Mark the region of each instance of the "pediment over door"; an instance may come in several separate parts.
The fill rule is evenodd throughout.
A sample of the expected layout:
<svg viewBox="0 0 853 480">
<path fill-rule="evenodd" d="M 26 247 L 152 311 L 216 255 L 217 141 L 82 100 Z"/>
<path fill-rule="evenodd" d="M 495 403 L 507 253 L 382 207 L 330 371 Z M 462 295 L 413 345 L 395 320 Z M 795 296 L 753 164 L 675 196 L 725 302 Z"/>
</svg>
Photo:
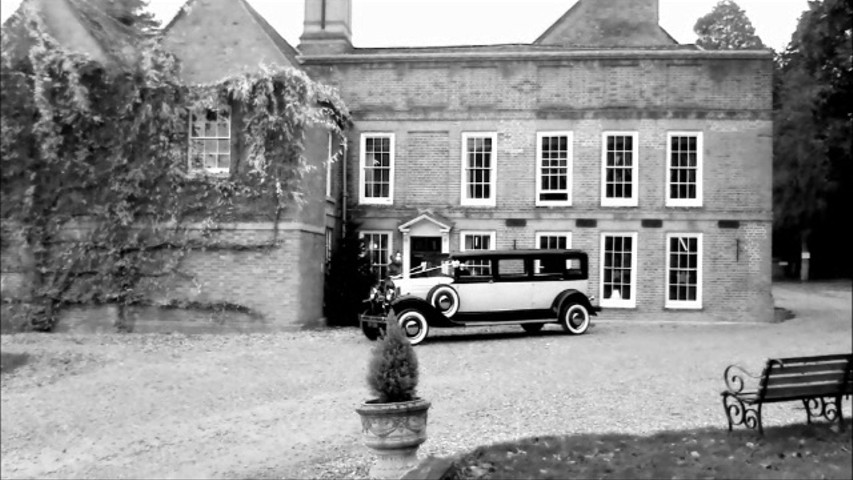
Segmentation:
<svg viewBox="0 0 853 480">
<path fill-rule="evenodd" d="M 452 223 L 448 220 L 431 212 L 421 212 L 416 216 L 401 224 L 397 229 L 402 233 L 403 257 L 403 273 L 405 278 L 409 277 L 410 271 L 414 265 L 412 265 L 412 256 L 418 257 L 418 252 L 412 250 L 412 237 L 418 238 L 418 241 L 430 241 L 419 237 L 441 237 L 441 253 L 445 254 L 449 253 L 449 240 Z M 425 258 L 415 258 L 415 262 L 421 262 Z M 436 256 L 433 252 L 432 256 Z"/>
</svg>

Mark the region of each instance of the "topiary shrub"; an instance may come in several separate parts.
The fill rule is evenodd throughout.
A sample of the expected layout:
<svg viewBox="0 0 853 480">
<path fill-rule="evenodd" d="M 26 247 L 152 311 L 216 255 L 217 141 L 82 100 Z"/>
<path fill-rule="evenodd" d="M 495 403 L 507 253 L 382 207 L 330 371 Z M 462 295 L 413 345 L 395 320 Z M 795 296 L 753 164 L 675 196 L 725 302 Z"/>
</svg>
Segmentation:
<svg viewBox="0 0 853 480">
<path fill-rule="evenodd" d="M 389 315 L 385 334 L 378 342 L 372 351 L 367 377 L 368 386 L 373 394 L 377 396 L 379 403 L 403 402 L 415 399 L 416 389 L 418 382 L 418 361 L 413 347 L 396 321 L 396 317 L 392 311 Z"/>
</svg>

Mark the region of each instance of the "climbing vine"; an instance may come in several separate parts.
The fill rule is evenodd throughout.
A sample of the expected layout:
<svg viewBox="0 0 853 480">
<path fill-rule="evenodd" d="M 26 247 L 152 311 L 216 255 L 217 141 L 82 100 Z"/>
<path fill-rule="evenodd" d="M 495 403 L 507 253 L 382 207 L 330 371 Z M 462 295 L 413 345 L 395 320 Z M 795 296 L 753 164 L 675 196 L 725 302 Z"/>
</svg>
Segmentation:
<svg viewBox="0 0 853 480">
<path fill-rule="evenodd" d="M 55 323 L 59 307 L 71 303 L 114 303 L 123 308 L 145 299 L 139 284 L 146 277 L 180 274 L 180 261 L 192 248 L 204 248 L 208 237 L 190 234 L 189 224 L 213 226 L 222 221 L 237 219 L 248 213 L 276 222 L 285 210 L 299 207 L 305 202 L 302 179 L 312 168 L 304 154 L 307 129 L 325 128 L 341 139 L 350 115 L 335 91 L 312 81 L 302 72 L 291 69 L 265 69 L 203 86 L 187 86 L 180 81 L 178 61 L 152 41 L 141 46 L 134 61 L 101 63 L 89 57 L 63 50 L 46 32 L 36 15 L 26 21 L 25 38 L 9 36 L 4 28 L 0 50 L 0 103 L 0 156 L 2 160 L 2 214 L 4 246 L 14 237 L 24 244 L 22 260 L 31 288 L 28 298 L 30 324 L 36 329 L 49 330 Z M 187 151 L 189 111 L 230 108 L 239 114 L 239 137 L 244 155 L 237 155 L 229 176 L 198 175 L 188 170 Z"/>
</svg>

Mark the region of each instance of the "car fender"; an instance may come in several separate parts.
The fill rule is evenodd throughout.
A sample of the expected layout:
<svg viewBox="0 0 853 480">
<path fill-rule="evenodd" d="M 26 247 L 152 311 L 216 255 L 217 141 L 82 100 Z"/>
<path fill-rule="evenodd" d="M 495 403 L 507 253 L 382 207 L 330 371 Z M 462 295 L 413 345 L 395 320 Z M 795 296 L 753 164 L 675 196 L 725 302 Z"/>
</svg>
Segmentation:
<svg viewBox="0 0 853 480">
<path fill-rule="evenodd" d="M 391 302 L 391 307 L 396 315 L 407 309 L 415 309 L 422 313 L 425 317 L 430 326 L 445 326 L 449 323 L 445 317 L 427 301 L 419 297 L 413 296 L 403 296 Z"/>
<path fill-rule="evenodd" d="M 559 317 L 560 313 L 565 305 L 568 303 L 578 303 L 586 307 L 590 315 L 597 315 L 597 309 L 591 305 L 591 303 L 586 295 L 575 289 L 568 289 L 558 294 L 553 303 L 551 308 L 555 315 Z"/>
</svg>

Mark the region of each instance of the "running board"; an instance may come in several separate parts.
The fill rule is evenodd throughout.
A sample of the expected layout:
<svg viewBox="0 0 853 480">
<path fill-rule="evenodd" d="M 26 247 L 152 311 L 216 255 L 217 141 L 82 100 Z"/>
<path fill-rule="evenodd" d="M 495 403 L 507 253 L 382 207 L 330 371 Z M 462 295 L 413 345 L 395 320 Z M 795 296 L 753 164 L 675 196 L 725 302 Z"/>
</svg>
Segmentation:
<svg viewBox="0 0 853 480">
<path fill-rule="evenodd" d="M 557 319 L 535 319 L 531 320 L 498 321 L 493 321 L 489 322 L 485 321 L 456 321 L 455 323 L 461 326 L 494 326 L 509 325 L 532 324 L 537 324 L 558 323 Z"/>
</svg>

